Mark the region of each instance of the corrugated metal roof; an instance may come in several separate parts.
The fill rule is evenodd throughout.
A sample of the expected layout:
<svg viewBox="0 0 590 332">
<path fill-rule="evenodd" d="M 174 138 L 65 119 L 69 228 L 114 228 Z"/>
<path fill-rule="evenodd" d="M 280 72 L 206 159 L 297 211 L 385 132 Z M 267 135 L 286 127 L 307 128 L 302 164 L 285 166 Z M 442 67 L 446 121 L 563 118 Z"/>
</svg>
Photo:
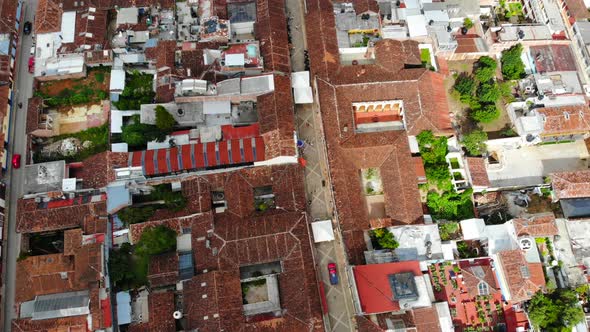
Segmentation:
<svg viewBox="0 0 590 332">
<path fill-rule="evenodd" d="M 186 170 L 186 171 L 221 167 L 239 164 L 251 163 L 265 160 L 265 145 L 262 137 L 232 139 L 224 141 L 182 145 L 173 148 L 150 150 L 130 153 L 131 166 L 142 166 L 144 175 L 151 176 Z"/>
<path fill-rule="evenodd" d="M 32 320 L 48 319 L 84 315 L 89 313 L 89 306 L 90 298 L 88 290 L 81 291 L 46 295 L 39 296 L 35 299 L 34 308 L 32 315 Z"/>
</svg>

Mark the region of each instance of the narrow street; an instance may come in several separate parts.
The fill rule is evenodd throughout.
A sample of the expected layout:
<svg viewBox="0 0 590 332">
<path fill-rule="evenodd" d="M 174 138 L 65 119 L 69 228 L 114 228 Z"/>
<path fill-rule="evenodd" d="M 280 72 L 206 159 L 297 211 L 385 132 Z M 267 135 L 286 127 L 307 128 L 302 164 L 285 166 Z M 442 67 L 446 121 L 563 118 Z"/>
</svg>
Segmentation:
<svg viewBox="0 0 590 332">
<path fill-rule="evenodd" d="M 327 303 L 328 313 L 324 320 L 326 331 L 349 332 L 355 330 L 354 315 L 349 283 L 345 269 L 347 264 L 344 245 L 342 241 L 338 223 L 334 218 L 330 179 L 328 169 L 323 131 L 318 103 L 316 97 L 313 104 L 295 105 L 295 122 L 299 139 L 306 142 L 302 157 L 306 160 L 305 176 L 306 192 L 309 204 L 308 209 L 312 220 L 332 220 L 336 240 L 315 244 L 316 267 L 322 282 Z M 306 46 L 303 2 L 299 0 L 286 0 L 287 15 L 289 16 L 289 29 L 291 33 L 291 62 L 293 71 L 305 71 L 305 52 Z M 338 268 L 339 284 L 335 285 L 330 284 L 327 264 L 335 261 Z"/>
<path fill-rule="evenodd" d="M 17 200 L 22 196 L 23 182 L 23 169 L 13 169 L 11 164 L 9 164 L 6 178 L 7 186 L 8 216 L 7 221 L 7 235 L 4 242 L 3 259 L 4 286 L 2 290 L 3 298 L 3 331 L 11 331 L 11 321 L 15 316 L 14 294 L 15 286 L 16 264 L 19 252 L 21 237 L 16 231 L 16 214 Z M 21 164 L 26 165 L 26 120 L 28 99 L 32 96 L 33 77 L 28 72 L 28 62 L 29 52 L 32 45 L 32 36 L 21 34 L 19 47 L 17 55 L 18 58 L 14 94 L 14 103 L 22 102 L 22 109 L 16 108 L 11 114 L 11 123 L 9 135 L 10 139 L 8 160 L 11 161 L 13 154 L 21 154 L 23 158 Z M 37 0 L 27 0 L 23 6 L 24 13 L 21 28 L 26 21 L 34 22 L 34 16 L 37 6 Z"/>
</svg>

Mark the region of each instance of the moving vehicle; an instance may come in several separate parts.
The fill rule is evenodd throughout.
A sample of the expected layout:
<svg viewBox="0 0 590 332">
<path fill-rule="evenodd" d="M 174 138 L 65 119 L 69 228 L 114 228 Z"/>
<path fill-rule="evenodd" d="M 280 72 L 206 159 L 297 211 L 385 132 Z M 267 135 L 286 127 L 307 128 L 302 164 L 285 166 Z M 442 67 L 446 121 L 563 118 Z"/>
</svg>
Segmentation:
<svg viewBox="0 0 590 332">
<path fill-rule="evenodd" d="M 31 33 L 32 29 L 32 24 L 30 21 L 26 21 L 23 28 L 23 32 L 25 35 L 29 35 Z"/>
<path fill-rule="evenodd" d="M 19 154 L 14 154 L 12 158 L 12 164 L 13 168 L 17 168 L 16 169 L 20 168 L 21 162 L 21 155 Z"/>
<path fill-rule="evenodd" d="M 338 284 L 339 280 L 335 263 L 330 263 L 327 265 L 329 274 L 330 282 L 333 286 L 334 285 Z"/>
</svg>

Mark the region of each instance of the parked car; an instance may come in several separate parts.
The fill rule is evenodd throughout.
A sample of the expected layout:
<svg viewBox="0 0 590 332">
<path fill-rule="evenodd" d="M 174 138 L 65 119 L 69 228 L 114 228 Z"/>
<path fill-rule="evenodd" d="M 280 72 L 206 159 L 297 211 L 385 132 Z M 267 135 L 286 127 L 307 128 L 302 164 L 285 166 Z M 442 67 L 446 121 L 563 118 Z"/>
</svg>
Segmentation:
<svg viewBox="0 0 590 332">
<path fill-rule="evenodd" d="M 14 154 L 12 158 L 12 164 L 13 168 L 20 168 L 21 162 L 21 155 L 19 154 Z"/>
<path fill-rule="evenodd" d="M 30 21 L 26 21 L 23 28 L 23 32 L 25 35 L 29 35 L 31 33 L 32 29 L 32 24 Z"/>
<path fill-rule="evenodd" d="M 31 47 L 30 51 L 30 55 L 33 56 L 34 56 L 36 49 L 36 47 L 34 43 Z"/>
<path fill-rule="evenodd" d="M 328 269 L 330 281 L 331 284 L 334 285 L 338 284 L 339 280 L 335 263 L 329 263 L 327 267 L 328 267 Z"/>
<path fill-rule="evenodd" d="M 34 56 L 30 56 L 28 63 L 29 71 L 30 73 L 34 73 L 34 70 L 35 60 Z"/>
</svg>

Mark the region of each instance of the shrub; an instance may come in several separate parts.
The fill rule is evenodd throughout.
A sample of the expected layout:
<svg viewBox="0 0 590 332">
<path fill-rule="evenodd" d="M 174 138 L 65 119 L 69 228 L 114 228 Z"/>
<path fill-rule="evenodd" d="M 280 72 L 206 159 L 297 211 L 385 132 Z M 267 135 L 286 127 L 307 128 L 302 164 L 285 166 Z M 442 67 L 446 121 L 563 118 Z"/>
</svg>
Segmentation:
<svg viewBox="0 0 590 332">
<path fill-rule="evenodd" d="M 480 108 L 474 109 L 469 113 L 473 120 L 482 123 L 490 123 L 494 121 L 499 118 L 500 114 L 500 110 L 496 106 L 495 104 L 487 104 Z"/>
<path fill-rule="evenodd" d="M 509 49 L 502 52 L 501 62 L 502 68 L 502 73 L 505 80 L 514 80 L 522 78 L 525 74 L 525 68 L 524 64 L 521 59 L 521 54 L 523 49 L 521 44 L 517 44 Z"/>
<path fill-rule="evenodd" d="M 468 134 L 464 135 L 464 136 L 461 142 L 465 147 L 470 154 L 475 156 L 482 155 L 486 151 L 486 147 L 485 143 L 488 139 L 487 133 L 481 130 L 475 130 Z"/>
<path fill-rule="evenodd" d="M 374 237 L 377 242 L 379 249 L 388 249 L 393 250 L 397 248 L 399 244 L 395 239 L 392 233 L 386 228 L 380 228 L 371 231 L 371 236 Z"/>
<path fill-rule="evenodd" d="M 141 105 L 142 104 L 147 104 L 152 102 L 156 92 L 153 91 L 153 75 L 141 73 L 136 71 L 127 76 L 125 87 L 120 96 L 119 101 L 112 103 L 120 110 L 139 110 Z"/>
<path fill-rule="evenodd" d="M 105 76 L 103 72 L 96 72 L 94 75 L 95 80 L 99 83 L 103 83 L 105 78 Z"/>
<path fill-rule="evenodd" d="M 473 21 L 469 18 L 465 18 L 463 24 L 464 27 L 468 29 L 471 29 L 474 25 Z"/>
<path fill-rule="evenodd" d="M 438 224 L 440 236 L 442 241 L 447 241 L 451 239 L 452 235 L 456 233 L 458 230 L 458 223 L 454 222 L 449 222 L 445 223 L 442 223 Z"/>
<path fill-rule="evenodd" d="M 438 220 L 443 219 L 457 221 L 472 218 L 474 214 L 473 211 L 473 204 L 471 200 L 472 189 L 467 189 L 462 193 L 450 192 L 446 192 L 441 195 L 436 192 L 430 192 L 427 196 L 427 205 L 433 217 Z"/>
<path fill-rule="evenodd" d="M 161 131 L 154 125 L 140 123 L 139 117 L 140 116 L 136 115 L 132 117 L 131 123 L 123 126 L 121 136 L 122 140 L 132 147 L 141 147 L 146 145 L 150 141 L 155 140 L 159 142 L 163 142 L 168 132 Z"/>
<path fill-rule="evenodd" d="M 174 118 L 163 106 L 159 105 L 155 107 L 155 112 L 156 120 L 155 118 L 156 126 L 159 129 L 168 133 L 172 132 L 174 126 L 175 126 L 176 122 Z"/>
</svg>

